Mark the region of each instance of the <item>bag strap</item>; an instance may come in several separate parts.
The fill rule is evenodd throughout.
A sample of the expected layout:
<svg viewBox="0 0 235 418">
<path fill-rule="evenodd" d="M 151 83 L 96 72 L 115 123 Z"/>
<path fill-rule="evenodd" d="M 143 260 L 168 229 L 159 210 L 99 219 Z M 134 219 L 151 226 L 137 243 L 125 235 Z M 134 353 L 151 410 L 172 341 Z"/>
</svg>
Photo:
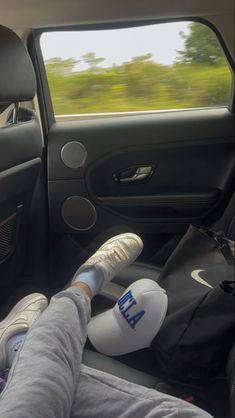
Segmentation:
<svg viewBox="0 0 235 418">
<path fill-rule="evenodd" d="M 220 231 L 220 230 L 224 231 L 227 237 L 233 239 L 235 238 L 229 235 L 232 234 L 232 230 L 234 223 L 234 204 L 235 194 L 234 192 L 223 214 L 220 218 L 213 226 L 216 230 Z"/>
<path fill-rule="evenodd" d="M 218 232 L 208 228 L 201 226 L 198 228 L 203 231 L 202 232 L 206 233 L 209 237 L 213 238 L 216 242 L 226 261 L 227 261 L 230 266 L 234 267 L 234 259 L 231 250 L 230 245 L 230 241 L 225 235 L 224 231 L 218 231 Z"/>
<path fill-rule="evenodd" d="M 221 251 L 224 257 L 230 266 L 234 267 L 234 260 L 229 243 L 229 240 L 226 238 L 224 238 L 225 243 L 221 245 L 220 248 Z"/>
<path fill-rule="evenodd" d="M 224 281 L 220 283 L 220 285 L 221 289 L 225 291 L 227 293 L 232 294 L 230 295 L 235 296 L 235 282 L 233 281 Z"/>
</svg>

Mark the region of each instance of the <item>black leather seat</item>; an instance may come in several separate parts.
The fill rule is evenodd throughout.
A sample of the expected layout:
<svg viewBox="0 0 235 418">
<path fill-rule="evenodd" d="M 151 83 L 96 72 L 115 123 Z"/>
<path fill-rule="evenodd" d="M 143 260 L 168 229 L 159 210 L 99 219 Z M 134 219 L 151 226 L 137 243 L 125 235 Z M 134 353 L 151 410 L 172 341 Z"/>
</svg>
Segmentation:
<svg viewBox="0 0 235 418">
<path fill-rule="evenodd" d="M 157 281 L 161 270 L 161 266 L 156 266 L 146 263 L 139 262 L 135 262 L 123 270 L 102 290 L 100 294 L 103 297 L 100 301 L 98 297 L 93 304 L 93 315 L 94 315 L 112 307 L 119 298 L 124 292 L 127 287 L 137 280 L 144 278 L 148 278 Z"/>
<path fill-rule="evenodd" d="M 151 264 L 139 262 L 136 262 L 126 268 L 117 275 L 113 280 L 113 282 L 122 286 L 125 288 L 132 284 L 135 281 L 139 279 L 146 278 L 153 279 L 151 280 L 157 281 L 162 267 Z"/>
<path fill-rule="evenodd" d="M 226 369 L 227 374 L 227 378 L 229 390 L 229 396 L 230 414 L 230 418 L 234 418 L 235 414 L 235 343 L 234 343 L 230 351 L 227 362 L 227 371 Z"/>
<path fill-rule="evenodd" d="M 147 366 L 145 371 L 145 366 L 139 363 L 138 356 L 134 356 L 135 360 L 131 363 L 125 360 L 123 364 L 123 358 L 119 359 L 111 358 L 91 350 L 85 350 L 83 360 L 86 365 L 112 374 L 116 376 L 141 385 L 158 390 L 183 399 L 193 398 L 196 405 L 209 411 L 214 416 L 220 418 L 234 418 L 235 390 L 235 343 L 228 357 L 227 364 L 227 373 L 216 378 L 205 387 L 193 387 L 177 382 L 170 382 L 157 373 L 156 368 Z M 122 271 L 112 282 L 108 284 L 94 303 L 93 310 L 94 315 L 112 307 L 130 284 L 141 278 L 150 278 L 157 281 L 162 267 L 144 263 L 137 262 Z M 228 400 L 230 407 L 230 416 L 228 409 Z M 146 353 L 144 363 L 148 355 Z"/>
<path fill-rule="evenodd" d="M 14 108 L 11 114 L 0 126 L 0 276 L 0 286 L 5 282 L 9 283 L 16 278 L 24 264 L 24 257 L 30 206 L 33 192 L 40 168 L 42 149 L 42 140 L 40 128 L 34 112 L 25 108 L 19 108 L 19 103 L 30 101 L 34 98 L 36 90 L 36 81 L 33 67 L 29 56 L 22 42 L 14 32 L 0 25 L 0 113 L 10 105 Z"/>
<path fill-rule="evenodd" d="M 235 394 L 235 343 L 230 352 L 227 363 L 227 376 L 222 375 L 210 382 L 207 387 L 192 386 L 172 381 L 170 382 L 159 376 L 154 375 L 154 369 L 152 374 L 138 370 L 117 360 L 87 349 L 84 350 L 83 359 L 84 364 L 88 366 L 114 375 L 125 380 L 172 395 L 184 399 L 192 401 L 198 406 L 209 411 L 215 418 L 234 418 Z"/>
</svg>

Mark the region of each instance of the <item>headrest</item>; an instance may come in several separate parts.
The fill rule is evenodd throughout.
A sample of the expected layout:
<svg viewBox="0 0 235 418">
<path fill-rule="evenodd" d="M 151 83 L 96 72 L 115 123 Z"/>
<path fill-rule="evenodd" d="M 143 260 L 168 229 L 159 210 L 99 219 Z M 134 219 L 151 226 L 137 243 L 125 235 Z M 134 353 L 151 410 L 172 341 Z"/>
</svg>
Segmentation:
<svg viewBox="0 0 235 418">
<path fill-rule="evenodd" d="M 19 37 L 12 31 L 6 27 L 0 26 L 0 103 L 10 103 L 21 102 L 30 100 L 34 97 L 36 90 L 36 81 L 33 67 L 28 53 Z"/>
</svg>

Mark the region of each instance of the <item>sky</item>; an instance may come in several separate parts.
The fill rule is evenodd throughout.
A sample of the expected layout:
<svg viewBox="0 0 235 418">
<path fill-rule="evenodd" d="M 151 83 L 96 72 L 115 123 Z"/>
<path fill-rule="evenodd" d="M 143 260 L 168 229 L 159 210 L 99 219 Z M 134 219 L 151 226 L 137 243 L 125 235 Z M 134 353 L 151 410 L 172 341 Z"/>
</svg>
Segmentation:
<svg viewBox="0 0 235 418">
<path fill-rule="evenodd" d="M 44 33 L 41 37 L 41 46 L 44 59 L 46 60 L 57 57 L 64 59 L 71 58 L 78 60 L 85 54 L 89 52 L 94 52 L 96 56 L 105 58 L 105 60 L 100 66 L 106 67 L 125 62 L 130 61 L 132 57 L 143 55 L 151 53 L 153 57 L 152 59 L 160 64 L 171 65 L 177 56 L 177 51 L 184 49 L 184 41 L 180 35 L 181 30 L 187 34 L 189 22 L 173 22 L 171 23 L 157 24 L 149 26 L 121 29 L 86 31 L 72 31 L 50 32 Z M 82 70 L 88 67 L 80 61 L 75 68 L 77 70 Z"/>
</svg>

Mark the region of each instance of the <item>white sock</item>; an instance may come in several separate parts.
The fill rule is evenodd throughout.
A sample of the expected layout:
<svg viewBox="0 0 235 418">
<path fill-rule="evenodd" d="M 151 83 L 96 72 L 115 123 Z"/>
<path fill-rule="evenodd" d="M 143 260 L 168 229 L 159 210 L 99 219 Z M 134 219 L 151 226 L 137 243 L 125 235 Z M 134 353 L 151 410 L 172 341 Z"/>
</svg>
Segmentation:
<svg viewBox="0 0 235 418">
<path fill-rule="evenodd" d="M 76 283 L 81 282 L 86 284 L 91 290 L 93 296 L 96 295 L 102 286 L 104 280 L 102 272 L 97 269 L 91 268 L 85 271 L 81 272 L 78 276 L 73 278 L 73 283 Z"/>
<path fill-rule="evenodd" d="M 17 353 L 21 345 L 25 338 L 26 332 L 22 332 L 13 336 L 7 341 L 6 348 L 6 364 L 9 369 L 12 366 L 15 356 Z"/>
</svg>

